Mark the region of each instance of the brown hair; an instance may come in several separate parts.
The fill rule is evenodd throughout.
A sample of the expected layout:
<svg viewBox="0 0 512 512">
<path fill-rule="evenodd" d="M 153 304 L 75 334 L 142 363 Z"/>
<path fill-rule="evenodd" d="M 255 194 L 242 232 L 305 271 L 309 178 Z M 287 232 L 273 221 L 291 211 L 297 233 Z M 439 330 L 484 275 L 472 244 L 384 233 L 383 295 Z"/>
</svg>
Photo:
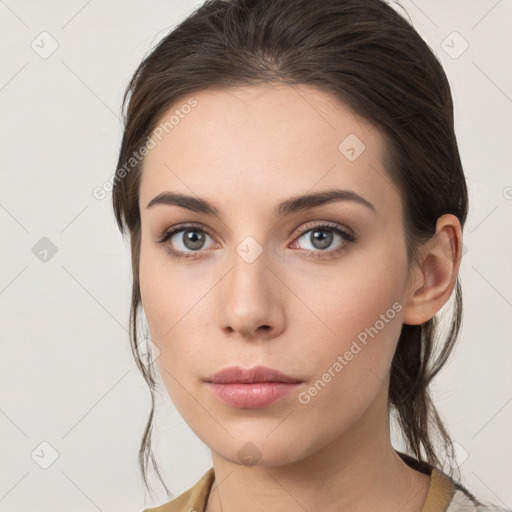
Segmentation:
<svg viewBox="0 0 512 512">
<path fill-rule="evenodd" d="M 137 317 L 141 301 L 139 286 L 140 213 L 138 208 L 141 161 L 128 172 L 118 172 L 153 131 L 164 113 L 179 99 L 205 89 L 260 84 L 276 81 L 290 85 L 307 84 L 329 93 L 375 125 L 387 143 L 386 167 L 392 180 L 399 188 L 404 206 L 404 220 L 409 266 L 417 261 L 419 245 L 434 236 L 437 218 L 446 213 L 455 214 L 463 228 L 468 208 L 467 190 L 454 130 L 452 97 L 446 75 L 432 51 L 410 24 L 382 0 L 208 0 L 172 30 L 143 60 L 130 81 L 123 99 L 124 131 L 113 190 L 113 204 L 116 220 L 122 233 L 130 232 L 133 284 L 130 317 L 130 340 L 136 362 L 150 389 L 152 405 L 139 453 L 139 463 L 147 486 L 146 466 L 149 459 L 163 484 L 151 447 L 151 436 L 156 382 L 152 367 L 143 364 L 138 348 Z M 402 432 L 407 448 L 420 463 L 441 467 L 444 461 L 449 461 L 449 473 L 456 467 L 450 438 L 429 395 L 429 384 L 446 362 L 456 342 L 462 319 L 462 297 L 460 281 L 457 276 L 450 326 L 438 354 L 434 357 L 439 328 L 437 316 L 420 325 L 403 325 L 391 369 L 388 403 Z M 436 450 L 435 437 L 443 444 L 441 450 Z"/>
</svg>

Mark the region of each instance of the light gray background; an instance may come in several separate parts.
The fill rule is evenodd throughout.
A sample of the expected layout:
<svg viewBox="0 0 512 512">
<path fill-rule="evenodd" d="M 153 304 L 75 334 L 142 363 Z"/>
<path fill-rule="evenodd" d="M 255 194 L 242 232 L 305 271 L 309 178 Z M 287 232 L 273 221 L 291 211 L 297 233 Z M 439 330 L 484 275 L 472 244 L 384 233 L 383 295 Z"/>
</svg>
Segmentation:
<svg viewBox="0 0 512 512">
<path fill-rule="evenodd" d="M 129 251 L 114 222 L 109 199 L 95 200 L 91 190 L 105 182 L 115 170 L 121 135 L 120 104 L 125 85 L 147 51 L 200 2 L 180 0 L 123 1 L 75 0 L 69 2 L 0 0 L 1 67 L 0 90 L 2 156 L 0 199 L 0 347 L 0 511 L 139 511 L 167 500 L 162 492 L 153 500 L 144 492 L 137 468 L 137 452 L 150 404 L 147 388 L 132 359 L 127 332 L 131 280 Z M 433 394 L 461 455 L 463 482 L 479 496 L 512 508 L 512 336 L 512 275 L 510 265 L 512 250 L 512 184 L 510 138 L 512 131 L 511 0 L 484 0 L 470 1 L 417 0 L 403 2 L 415 26 L 441 59 L 453 88 L 458 139 L 470 191 L 470 215 L 463 235 L 467 249 L 461 267 L 465 307 L 463 330 L 453 359 L 434 383 Z M 155 445 L 168 485 L 175 495 L 192 486 L 211 465 L 209 452 L 175 411 L 168 397 L 161 397 Z M 42 263 L 31 250 L 43 236 L 49 238 L 59 251 Z M 50 49 L 53 39 L 59 46 L 47 59 L 39 55 Z M 51 462 L 54 449 L 59 457 L 45 470 L 41 466 Z M 458 58 L 465 42 L 470 45 Z"/>
</svg>

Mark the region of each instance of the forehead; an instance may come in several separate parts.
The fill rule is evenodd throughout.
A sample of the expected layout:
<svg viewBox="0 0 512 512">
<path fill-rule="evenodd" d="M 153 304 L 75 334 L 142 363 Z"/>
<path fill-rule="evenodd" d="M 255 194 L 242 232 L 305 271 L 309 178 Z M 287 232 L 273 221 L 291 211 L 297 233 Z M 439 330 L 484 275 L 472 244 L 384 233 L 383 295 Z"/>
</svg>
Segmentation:
<svg viewBox="0 0 512 512">
<path fill-rule="evenodd" d="M 155 144 L 144 159 L 139 199 L 142 212 L 153 197 L 169 189 L 189 195 L 197 195 L 219 206 L 231 202 L 240 206 L 273 205 L 283 198 L 311 191 L 333 187 L 353 190 L 373 203 L 390 203 L 399 198 L 397 191 L 387 174 L 383 160 L 385 153 L 384 141 L 377 129 L 332 96 L 311 86 L 300 85 L 267 84 L 224 89 L 211 89 L 198 92 L 177 101 L 161 118 L 152 136 Z"/>
</svg>

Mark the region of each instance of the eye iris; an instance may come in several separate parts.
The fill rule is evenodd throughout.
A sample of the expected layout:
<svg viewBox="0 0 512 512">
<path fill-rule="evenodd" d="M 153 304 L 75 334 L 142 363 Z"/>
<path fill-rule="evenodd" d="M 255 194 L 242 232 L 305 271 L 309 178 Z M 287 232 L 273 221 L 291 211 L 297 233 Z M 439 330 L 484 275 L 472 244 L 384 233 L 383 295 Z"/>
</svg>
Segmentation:
<svg viewBox="0 0 512 512">
<path fill-rule="evenodd" d="M 205 239 L 204 234 L 196 230 L 186 230 L 183 234 L 183 241 L 186 247 L 191 250 L 203 248 L 202 247 L 204 244 Z"/>
<path fill-rule="evenodd" d="M 311 240 L 316 248 L 322 249 L 330 246 L 332 242 L 333 236 L 332 232 L 325 230 L 316 230 L 311 233 Z M 327 236 L 323 235 L 328 232 Z M 319 242 L 319 245 L 316 243 Z"/>
</svg>

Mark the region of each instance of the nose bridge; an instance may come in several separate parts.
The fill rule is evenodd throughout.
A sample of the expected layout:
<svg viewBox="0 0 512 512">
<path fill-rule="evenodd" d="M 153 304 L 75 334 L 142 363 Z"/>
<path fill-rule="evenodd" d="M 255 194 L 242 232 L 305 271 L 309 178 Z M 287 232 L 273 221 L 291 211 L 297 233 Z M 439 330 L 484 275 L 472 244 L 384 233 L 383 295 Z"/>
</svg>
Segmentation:
<svg viewBox="0 0 512 512">
<path fill-rule="evenodd" d="M 231 298 L 234 303 L 241 302 L 240 306 L 247 308 L 241 304 L 249 300 L 249 302 L 256 302 L 268 297 L 268 279 L 267 272 L 268 259 L 265 249 L 252 237 L 246 237 L 235 249 L 231 259 L 232 267 L 230 273 L 227 296 Z"/>
<path fill-rule="evenodd" d="M 266 250 L 252 237 L 246 237 L 234 250 L 230 260 L 231 268 L 222 287 L 220 300 L 222 328 L 229 328 L 246 336 L 253 336 L 259 327 L 266 326 L 274 329 L 278 326 L 280 306 L 278 302 L 278 293 L 273 287 L 277 285 L 277 280 L 272 279 L 273 274 L 268 267 L 269 261 Z"/>
</svg>

